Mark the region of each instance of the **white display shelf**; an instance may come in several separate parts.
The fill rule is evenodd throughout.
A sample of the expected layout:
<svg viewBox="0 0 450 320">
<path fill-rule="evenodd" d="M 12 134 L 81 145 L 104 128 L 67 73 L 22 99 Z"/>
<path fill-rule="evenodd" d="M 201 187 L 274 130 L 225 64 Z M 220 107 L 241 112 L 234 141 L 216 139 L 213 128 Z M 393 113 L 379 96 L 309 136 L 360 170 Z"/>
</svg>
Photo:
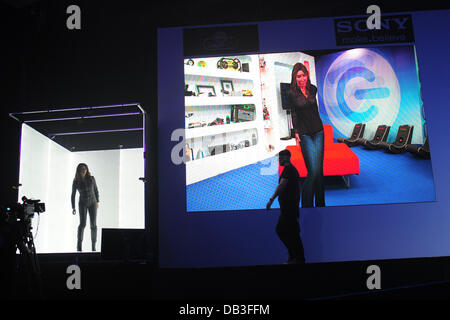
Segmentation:
<svg viewBox="0 0 450 320">
<path fill-rule="evenodd" d="M 225 133 L 244 130 L 257 128 L 257 125 L 255 121 L 246 121 L 248 122 L 233 123 L 220 125 L 208 126 L 196 128 L 189 128 L 185 130 L 185 139 L 195 138 L 198 137 L 215 135 Z"/>
<path fill-rule="evenodd" d="M 245 130 L 255 130 L 258 141 L 256 145 L 190 161 L 186 163 L 186 184 L 192 184 L 257 162 L 266 156 L 260 138 L 264 136 L 264 126 L 262 110 L 261 90 L 259 68 L 259 60 L 255 57 L 238 57 L 241 61 L 248 60 L 250 72 L 218 69 L 216 65 L 219 58 L 208 58 L 202 59 L 207 63 L 207 67 L 190 66 L 184 65 L 185 81 L 194 92 L 197 85 L 214 85 L 217 96 L 213 97 L 203 96 L 185 96 L 185 111 L 197 113 L 198 119 L 207 118 L 214 118 L 215 108 L 219 117 L 223 117 L 228 107 L 235 105 L 255 105 L 255 119 L 247 122 L 234 123 L 196 128 L 185 129 L 185 139 L 195 139 L 193 145 L 198 139 L 229 133 L 234 137 L 223 139 L 224 143 L 228 143 L 242 132 L 242 139 L 246 135 Z M 235 93 L 240 93 L 244 89 L 252 90 L 254 96 L 222 96 L 220 80 L 232 80 Z"/>
<path fill-rule="evenodd" d="M 188 75 L 207 77 L 222 78 L 233 79 L 250 80 L 254 80 L 254 74 L 249 72 L 243 72 L 231 70 L 216 69 L 208 68 L 204 68 L 196 66 L 189 66 L 185 65 L 185 76 Z"/>
<path fill-rule="evenodd" d="M 204 158 L 186 162 L 186 186 L 218 175 L 260 161 L 261 158 L 258 145 L 231 151 L 212 156 L 209 156 Z"/>
<path fill-rule="evenodd" d="M 189 96 L 185 98 L 185 106 L 212 106 L 225 105 L 248 104 L 256 104 L 257 102 L 254 96 L 233 96 L 225 97 L 227 96 L 205 97 Z"/>
</svg>

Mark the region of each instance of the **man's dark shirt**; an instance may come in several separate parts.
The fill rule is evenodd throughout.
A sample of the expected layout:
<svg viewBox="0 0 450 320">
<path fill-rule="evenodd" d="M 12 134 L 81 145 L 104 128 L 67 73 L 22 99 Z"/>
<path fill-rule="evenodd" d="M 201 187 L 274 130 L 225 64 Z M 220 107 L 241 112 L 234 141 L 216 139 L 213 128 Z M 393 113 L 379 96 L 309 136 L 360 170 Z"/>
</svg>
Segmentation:
<svg viewBox="0 0 450 320">
<path fill-rule="evenodd" d="M 298 172 L 296 168 L 291 164 L 284 167 L 282 174 L 280 175 L 279 182 L 283 179 L 287 179 L 287 184 L 284 189 L 280 192 L 279 197 L 280 208 L 298 208 L 300 199 L 300 177 Z"/>
<path fill-rule="evenodd" d="M 86 177 L 83 181 L 79 181 L 73 180 L 72 192 L 71 201 L 73 210 L 75 207 L 75 200 L 76 190 L 78 190 L 80 194 L 79 202 L 87 206 L 93 205 L 94 203 L 99 202 L 99 195 L 95 179 L 92 175 L 92 177 Z"/>
</svg>

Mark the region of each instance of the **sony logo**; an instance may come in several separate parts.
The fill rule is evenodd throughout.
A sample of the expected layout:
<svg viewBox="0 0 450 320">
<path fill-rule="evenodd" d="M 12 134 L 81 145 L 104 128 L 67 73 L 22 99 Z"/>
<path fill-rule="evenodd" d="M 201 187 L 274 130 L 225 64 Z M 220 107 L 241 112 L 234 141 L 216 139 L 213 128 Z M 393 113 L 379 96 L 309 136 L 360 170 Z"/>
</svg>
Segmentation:
<svg viewBox="0 0 450 320">
<path fill-rule="evenodd" d="M 362 18 L 357 20 L 341 20 L 336 22 L 337 32 L 341 33 L 345 33 L 355 31 L 364 32 L 371 31 L 367 27 L 367 19 Z M 381 29 L 388 30 L 398 30 L 407 29 L 406 23 L 410 20 L 411 16 L 400 16 L 394 17 L 381 18 Z"/>
</svg>

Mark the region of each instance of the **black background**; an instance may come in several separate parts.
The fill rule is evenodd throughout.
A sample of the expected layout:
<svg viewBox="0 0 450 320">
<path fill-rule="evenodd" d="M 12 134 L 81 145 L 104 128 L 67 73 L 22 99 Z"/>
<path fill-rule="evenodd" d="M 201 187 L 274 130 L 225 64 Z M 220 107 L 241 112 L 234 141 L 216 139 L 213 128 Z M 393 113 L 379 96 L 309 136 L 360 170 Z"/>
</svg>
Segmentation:
<svg viewBox="0 0 450 320">
<path fill-rule="evenodd" d="M 147 202 L 152 205 L 146 207 L 146 228 L 151 230 L 153 249 L 157 248 L 158 179 L 164 179 L 157 169 L 157 72 L 164 72 L 164 65 L 158 65 L 156 56 L 157 28 L 260 21 L 333 16 L 364 15 L 367 7 L 372 4 L 379 4 L 382 13 L 440 9 L 450 9 L 450 2 L 424 1 L 419 2 L 401 1 L 288 1 L 284 0 L 270 1 L 231 1 L 227 0 L 165 1 L 153 1 L 55 0 L 51 1 L 3 0 L 0 4 L 0 90 L 2 177 L 0 185 L 0 202 L 5 203 L 17 200 L 17 193 L 10 187 L 18 182 L 20 129 L 19 123 L 9 117 L 8 113 L 25 111 L 139 102 L 148 113 L 147 177 L 151 179 L 146 191 Z M 66 8 L 74 3 L 81 8 L 81 30 L 67 30 L 66 25 Z"/>
</svg>

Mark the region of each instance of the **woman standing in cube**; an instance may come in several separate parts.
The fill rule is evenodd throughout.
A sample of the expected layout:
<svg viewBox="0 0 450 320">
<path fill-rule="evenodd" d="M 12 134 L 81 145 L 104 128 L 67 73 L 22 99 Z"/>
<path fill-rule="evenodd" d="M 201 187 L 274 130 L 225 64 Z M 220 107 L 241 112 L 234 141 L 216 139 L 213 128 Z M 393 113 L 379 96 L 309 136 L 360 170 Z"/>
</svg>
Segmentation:
<svg viewBox="0 0 450 320">
<path fill-rule="evenodd" d="M 76 215 L 75 204 L 75 197 L 77 189 L 80 195 L 79 200 L 79 205 L 80 223 L 78 227 L 77 240 L 77 251 L 82 251 L 82 245 L 84 230 L 86 225 L 87 213 L 89 212 L 90 223 L 91 231 L 92 251 L 96 251 L 95 247 L 97 236 L 97 224 L 96 226 L 97 209 L 99 205 L 99 194 L 95 179 L 90 173 L 88 167 L 85 163 L 80 163 L 77 167 L 75 177 L 73 181 L 71 199 L 73 214 Z"/>
<path fill-rule="evenodd" d="M 323 124 L 319 114 L 317 100 L 316 101 L 317 88 L 311 84 L 308 69 L 301 63 L 296 63 L 293 68 L 291 76 L 291 83 L 288 92 L 289 105 L 292 111 L 292 119 L 297 145 L 301 148 L 303 156 L 308 173 L 302 189 L 302 195 L 301 199 L 302 207 L 313 207 L 314 202 L 316 207 L 321 207 L 325 206 L 325 200 L 323 176 L 324 140 L 324 135 Z"/>
</svg>

